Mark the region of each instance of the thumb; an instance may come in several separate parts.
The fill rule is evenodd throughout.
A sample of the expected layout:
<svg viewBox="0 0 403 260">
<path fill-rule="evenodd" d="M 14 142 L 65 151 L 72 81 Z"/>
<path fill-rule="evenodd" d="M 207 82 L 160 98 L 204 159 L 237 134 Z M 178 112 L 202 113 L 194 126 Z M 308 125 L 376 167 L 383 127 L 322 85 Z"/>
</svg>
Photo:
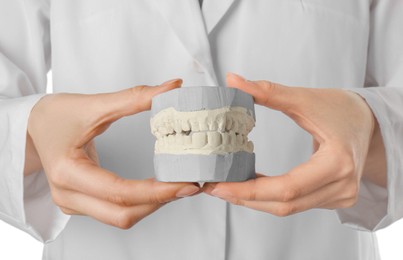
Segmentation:
<svg viewBox="0 0 403 260">
<path fill-rule="evenodd" d="M 249 81 L 238 75 L 233 73 L 227 73 L 226 80 L 228 87 L 236 88 L 253 96 L 255 103 L 264 106 L 280 111 L 285 112 L 295 103 L 294 100 L 296 93 L 296 88 L 291 87 L 287 87 L 273 82 L 260 80 L 258 81 Z"/>
<path fill-rule="evenodd" d="M 109 120 L 107 121 L 115 121 L 125 116 L 131 115 L 145 111 L 150 110 L 152 98 L 157 95 L 170 90 L 180 87 L 182 83 L 182 79 L 175 79 L 163 83 L 157 86 L 149 86 L 143 85 L 134 87 L 111 93 L 94 95 L 98 100 L 98 105 L 103 107 L 103 113 Z"/>
</svg>

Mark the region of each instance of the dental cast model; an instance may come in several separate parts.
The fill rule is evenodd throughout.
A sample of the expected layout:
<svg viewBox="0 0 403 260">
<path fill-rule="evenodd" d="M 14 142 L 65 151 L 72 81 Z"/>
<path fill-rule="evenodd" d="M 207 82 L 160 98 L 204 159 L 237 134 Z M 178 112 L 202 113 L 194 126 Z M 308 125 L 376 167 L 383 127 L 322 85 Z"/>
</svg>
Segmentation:
<svg viewBox="0 0 403 260">
<path fill-rule="evenodd" d="M 242 181 L 255 177 L 254 165 L 255 159 L 253 151 L 253 143 L 248 140 L 248 135 L 255 125 L 253 100 L 251 96 L 236 89 L 221 87 L 186 87 L 170 91 L 161 95 L 154 97 L 152 105 L 152 117 L 150 121 L 152 134 L 156 137 L 154 163 L 156 178 L 162 181 L 190 181 L 195 182 L 218 181 Z"/>
<path fill-rule="evenodd" d="M 248 140 L 247 136 L 254 126 L 254 120 L 252 116 L 247 113 L 247 109 L 243 107 L 225 107 L 217 109 L 186 112 L 178 111 L 171 107 L 161 111 L 151 119 L 151 126 L 152 132 L 157 138 L 155 146 L 155 153 L 180 154 L 226 154 L 240 151 L 253 152 L 253 143 Z"/>
</svg>

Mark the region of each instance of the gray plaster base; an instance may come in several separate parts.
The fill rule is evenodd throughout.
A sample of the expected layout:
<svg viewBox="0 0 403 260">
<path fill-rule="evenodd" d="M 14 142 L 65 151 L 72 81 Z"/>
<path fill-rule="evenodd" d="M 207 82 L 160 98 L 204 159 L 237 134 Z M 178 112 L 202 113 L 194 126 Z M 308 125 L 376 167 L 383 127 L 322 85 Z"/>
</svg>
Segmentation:
<svg viewBox="0 0 403 260">
<path fill-rule="evenodd" d="M 219 155 L 215 154 L 211 155 L 198 155 L 188 154 L 184 155 L 162 154 L 154 154 L 154 167 L 157 180 L 165 182 L 238 182 L 256 178 L 255 169 L 255 153 L 240 152 L 223 155 Z"/>
</svg>

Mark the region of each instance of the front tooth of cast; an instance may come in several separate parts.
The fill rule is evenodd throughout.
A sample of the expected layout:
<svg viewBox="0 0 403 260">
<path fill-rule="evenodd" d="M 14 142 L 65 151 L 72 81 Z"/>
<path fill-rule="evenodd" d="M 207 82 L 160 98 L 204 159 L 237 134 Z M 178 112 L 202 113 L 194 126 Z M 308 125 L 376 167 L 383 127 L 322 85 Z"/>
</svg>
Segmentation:
<svg viewBox="0 0 403 260">
<path fill-rule="evenodd" d="M 217 123 L 215 119 L 216 118 L 214 118 L 211 116 L 207 118 L 208 130 L 213 131 L 217 131 Z"/>
<path fill-rule="evenodd" d="M 218 147 L 221 143 L 221 134 L 217 132 L 208 132 L 207 134 L 208 144 L 212 147 Z"/>
<path fill-rule="evenodd" d="M 191 131 L 195 132 L 199 131 L 200 127 L 199 129 L 199 124 L 197 120 L 195 119 L 190 119 Z"/>
<path fill-rule="evenodd" d="M 212 121 L 210 125 L 209 123 L 209 130 L 212 131 L 217 131 L 218 127 L 217 122 L 213 121 Z"/>
<path fill-rule="evenodd" d="M 249 141 L 247 144 L 247 151 L 251 153 L 252 153 L 254 149 L 254 145 L 252 141 Z"/>
<path fill-rule="evenodd" d="M 222 141 L 223 145 L 226 145 L 230 143 L 230 135 L 227 133 L 223 133 L 222 136 Z"/>
<path fill-rule="evenodd" d="M 199 128 L 200 130 L 198 131 L 208 131 L 208 125 L 206 121 L 207 120 L 201 119 L 199 119 Z"/>
<path fill-rule="evenodd" d="M 218 126 L 217 130 L 221 132 L 224 132 L 225 131 L 226 121 L 226 115 L 224 114 L 219 116 L 218 116 L 216 120 L 218 125 Z"/>
<path fill-rule="evenodd" d="M 201 148 L 205 146 L 207 142 L 207 137 L 205 132 L 196 132 L 198 133 L 193 133 L 192 138 L 192 140 L 193 148 Z"/>
<path fill-rule="evenodd" d="M 189 131 L 191 129 L 190 126 L 189 122 L 187 121 L 182 121 L 181 126 L 183 131 Z"/>
</svg>

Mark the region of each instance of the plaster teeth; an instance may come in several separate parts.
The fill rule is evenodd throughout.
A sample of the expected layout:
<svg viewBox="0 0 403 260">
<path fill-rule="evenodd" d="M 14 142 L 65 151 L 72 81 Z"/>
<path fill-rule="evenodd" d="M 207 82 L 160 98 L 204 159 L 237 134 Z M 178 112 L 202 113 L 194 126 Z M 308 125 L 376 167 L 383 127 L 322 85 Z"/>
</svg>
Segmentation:
<svg viewBox="0 0 403 260">
<path fill-rule="evenodd" d="M 170 122 L 166 123 L 165 122 L 165 127 L 168 134 L 172 134 L 174 131 L 174 129 L 172 123 L 168 123 Z"/>
<path fill-rule="evenodd" d="M 190 125 L 188 121 L 182 121 L 181 126 L 183 131 L 189 131 L 191 130 Z"/>
<path fill-rule="evenodd" d="M 222 143 L 221 138 L 221 134 L 217 132 L 208 132 L 207 134 L 208 144 L 213 147 L 217 147 Z"/>
<path fill-rule="evenodd" d="M 167 135 L 167 141 L 169 142 L 166 142 L 170 145 L 174 144 L 175 142 L 175 137 L 173 135 L 169 135 L 168 137 Z"/>
<path fill-rule="evenodd" d="M 209 130 L 212 131 L 217 131 L 218 127 L 218 126 L 217 122 L 213 121 L 212 121 L 210 125 L 209 123 Z"/>
<path fill-rule="evenodd" d="M 243 139 L 242 135 L 238 134 L 237 136 L 236 134 L 236 144 L 238 145 L 242 145 L 243 143 Z"/>
<path fill-rule="evenodd" d="M 218 116 L 216 120 L 217 120 L 217 130 L 221 132 L 224 132 L 226 127 L 226 118 L 227 118 L 225 114 Z"/>
<path fill-rule="evenodd" d="M 235 107 L 230 109 L 226 108 L 222 109 L 184 112 L 177 111 L 172 108 L 163 110 L 151 119 L 150 123 L 151 133 L 157 138 L 154 149 L 156 153 L 175 153 L 184 154 L 191 153 L 212 154 L 210 153 L 224 154 L 241 151 L 252 152 L 254 148 L 253 143 L 249 141 L 247 135 L 253 128 L 255 124 L 253 117 L 244 110 L 244 108 Z"/>
<path fill-rule="evenodd" d="M 238 120 L 233 120 L 232 123 L 232 129 L 235 133 L 239 133 L 239 124 Z"/>
<path fill-rule="evenodd" d="M 200 131 L 200 129 L 198 121 L 195 119 L 190 119 L 189 121 L 191 126 L 191 130 L 195 132 Z"/>
<path fill-rule="evenodd" d="M 226 133 L 223 133 L 222 136 L 222 143 L 223 145 L 227 145 L 230 144 L 230 135 Z"/>
<path fill-rule="evenodd" d="M 225 129 L 228 131 L 231 129 L 232 129 L 232 124 L 233 124 L 232 120 L 233 119 L 227 116 L 226 121 Z"/>
<path fill-rule="evenodd" d="M 177 121 L 176 123 L 175 121 L 174 130 L 176 133 L 181 133 L 182 131 L 181 123 Z"/>
<path fill-rule="evenodd" d="M 192 142 L 193 148 L 201 148 L 207 144 L 207 137 L 205 132 L 196 132 L 198 133 L 193 133 L 192 138 Z"/>
<path fill-rule="evenodd" d="M 215 118 L 211 117 L 208 117 L 207 120 L 208 130 L 212 131 L 216 131 L 217 129 L 217 121 L 216 123 Z"/>
<path fill-rule="evenodd" d="M 236 145 L 236 135 L 234 131 L 230 131 L 229 135 L 230 137 L 230 144 L 232 145 Z"/>
<path fill-rule="evenodd" d="M 192 138 L 189 134 L 189 136 L 184 136 L 184 143 L 186 146 L 190 146 L 192 143 Z"/>
<path fill-rule="evenodd" d="M 208 131 L 209 128 L 207 123 L 206 120 L 199 120 L 199 131 Z"/>
<path fill-rule="evenodd" d="M 242 135 L 247 135 L 246 126 L 247 125 L 243 122 L 244 123 L 240 124 L 239 129 L 239 133 L 244 134 Z"/>
<path fill-rule="evenodd" d="M 166 128 L 167 127 L 161 126 L 158 128 L 158 132 L 162 134 L 163 135 L 169 134 L 168 133 L 168 132 Z"/>
</svg>

